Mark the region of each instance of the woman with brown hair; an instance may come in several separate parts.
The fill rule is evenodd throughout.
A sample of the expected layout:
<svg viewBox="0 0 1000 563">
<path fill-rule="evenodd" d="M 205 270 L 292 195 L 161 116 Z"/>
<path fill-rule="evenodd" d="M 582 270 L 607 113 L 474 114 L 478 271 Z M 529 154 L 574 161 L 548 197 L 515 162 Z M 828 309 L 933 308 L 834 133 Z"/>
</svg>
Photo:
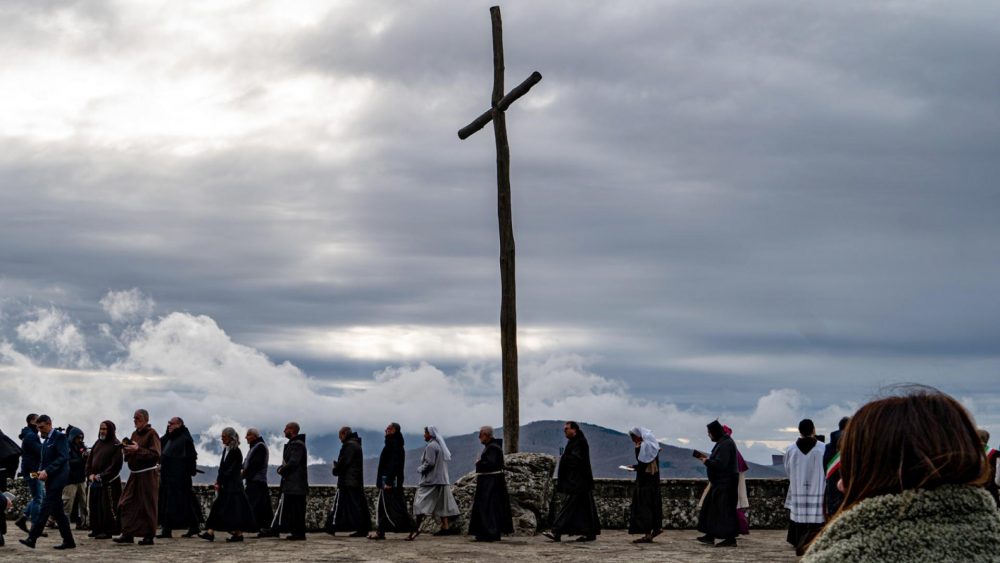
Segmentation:
<svg viewBox="0 0 1000 563">
<path fill-rule="evenodd" d="M 919 387 L 901 395 L 884 398 L 866 404 L 852 417 L 841 439 L 841 486 L 844 492 L 843 506 L 810 547 L 803 561 L 809 563 L 845 562 L 938 561 L 1000 561 L 1000 515 L 990 496 L 983 487 L 988 475 L 985 456 L 970 415 L 955 399 L 934 389 Z"/>
</svg>

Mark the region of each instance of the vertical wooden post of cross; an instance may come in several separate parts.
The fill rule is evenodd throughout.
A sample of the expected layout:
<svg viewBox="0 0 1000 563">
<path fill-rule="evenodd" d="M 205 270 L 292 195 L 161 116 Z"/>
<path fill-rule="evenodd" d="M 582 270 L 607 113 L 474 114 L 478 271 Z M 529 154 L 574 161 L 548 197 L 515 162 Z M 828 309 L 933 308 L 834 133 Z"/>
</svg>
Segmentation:
<svg viewBox="0 0 1000 563">
<path fill-rule="evenodd" d="M 537 71 L 510 92 L 504 95 L 504 65 L 501 14 L 499 7 L 495 6 L 490 9 L 492 24 L 494 81 L 490 108 L 458 133 L 460 139 L 465 139 L 492 121 L 494 127 L 496 148 L 501 287 L 501 309 L 500 313 L 503 407 L 504 453 L 516 453 L 519 449 L 519 401 L 515 269 L 515 247 L 512 222 L 510 177 L 509 172 L 510 159 L 504 111 L 516 100 L 528 92 L 543 77 Z"/>
</svg>

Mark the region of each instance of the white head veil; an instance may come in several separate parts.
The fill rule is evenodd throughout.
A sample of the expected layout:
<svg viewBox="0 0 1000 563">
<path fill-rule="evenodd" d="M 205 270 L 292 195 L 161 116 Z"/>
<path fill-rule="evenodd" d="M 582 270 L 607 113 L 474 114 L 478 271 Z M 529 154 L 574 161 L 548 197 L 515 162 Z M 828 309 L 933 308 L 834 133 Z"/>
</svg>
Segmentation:
<svg viewBox="0 0 1000 563">
<path fill-rule="evenodd" d="M 428 426 L 426 431 L 431 435 L 433 440 L 440 446 L 445 461 L 451 461 L 451 453 L 447 446 L 443 437 L 435 426 Z"/>
<path fill-rule="evenodd" d="M 639 437 L 642 441 L 640 447 L 638 458 L 641 463 L 649 463 L 653 461 L 659 453 L 660 445 L 656 438 L 649 429 L 636 426 L 632 428 L 629 433 L 633 436 Z"/>
</svg>

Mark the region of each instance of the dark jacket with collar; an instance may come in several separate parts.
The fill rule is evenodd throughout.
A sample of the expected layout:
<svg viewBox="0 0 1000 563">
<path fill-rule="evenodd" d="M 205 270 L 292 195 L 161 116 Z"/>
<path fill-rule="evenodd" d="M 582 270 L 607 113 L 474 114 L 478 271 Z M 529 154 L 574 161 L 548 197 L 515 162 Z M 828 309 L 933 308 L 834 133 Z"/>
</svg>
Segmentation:
<svg viewBox="0 0 1000 563">
<path fill-rule="evenodd" d="M 308 494 L 307 450 L 305 442 L 306 434 L 298 434 L 286 443 L 283 450 L 282 465 L 278 467 L 278 472 L 281 476 L 281 493 L 288 495 L 299 495 L 304 496 Z"/>
<path fill-rule="evenodd" d="M 338 476 L 338 487 L 363 487 L 363 470 L 364 462 L 361 441 L 360 437 L 355 433 L 350 434 L 343 442 L 338 458 L 333 467 L 332 471 L 333 475 Z"/>
<path fill-rule="evenodd" d="M 46 492 L 63 488 L 68 484 L 69 472 L 69 462 L 70 454 L 68 437 L 59 430 L 53 429 L 41 448 L 40 469 L 47 473 L 45 484 Z"/>
<path fill-rule="evenodd" d="M 73 426 L 69 426 L 66 433 L 69 451 L 69 461 L 68 484 L 75 484 L 84 483 L 86 480 L 85 468 L 86 470 L 86 446 L 75 442 L 76 438 L 83 435 L 82 430 Z"/>
<path fill-rule="evenodd" d="M 21 444 L 22 455 L 21 462 L 21 471 L 24 475 L 40 470 L 41 442 L 35 427 L 27 426 L 21 430 L 19 437 Z"/>
</svg>

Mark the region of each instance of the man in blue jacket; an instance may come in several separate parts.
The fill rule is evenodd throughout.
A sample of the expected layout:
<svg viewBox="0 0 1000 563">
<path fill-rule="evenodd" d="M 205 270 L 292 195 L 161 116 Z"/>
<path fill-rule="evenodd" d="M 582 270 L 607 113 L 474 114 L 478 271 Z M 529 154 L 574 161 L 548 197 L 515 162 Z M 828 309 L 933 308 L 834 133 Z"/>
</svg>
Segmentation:
<svg viewBox="0 0 1000 563">
<path fill-rule="evenodd" d="M 68 482 L 69 474 L 69 442 L 67 436 L 61 432 L 53 429 L 51 417 L 43 414 L 37 417 L 35 424 L 43 439 L 37 479 L 45 483 L 45 497 L 41 509 L 32 522 L 32 526 L 27 539 L 18 540 L 23 544 L 34 549 L 37 539 L 44 530 L 46 522 L 51 515 L 56 520 L 63 542 L 54 548 L 61 550 L 76 548 L 69 521 L 63 509 L 62 498 L 62 490 Z"/>
<path fill-rule="evenodd" d="M 36 478 L 31 477 L 31 473 L 39 472 L 41 448 L 41 443 L 35 423 L 38 415 L 33 413 L 27 416 L 26 421 L 27 425 L 21 431 L 19 435 L 21 442 L 22 455 L 21 462 L 21 474 L 31 497 L 25 508 L 22 516 L 15 521 L 15 525 L 25 532 L 29 533 L 27 522 L 33 522 L 40 510 L 43 501 L 44 493 L 43 484 Z"/>
</svg>

